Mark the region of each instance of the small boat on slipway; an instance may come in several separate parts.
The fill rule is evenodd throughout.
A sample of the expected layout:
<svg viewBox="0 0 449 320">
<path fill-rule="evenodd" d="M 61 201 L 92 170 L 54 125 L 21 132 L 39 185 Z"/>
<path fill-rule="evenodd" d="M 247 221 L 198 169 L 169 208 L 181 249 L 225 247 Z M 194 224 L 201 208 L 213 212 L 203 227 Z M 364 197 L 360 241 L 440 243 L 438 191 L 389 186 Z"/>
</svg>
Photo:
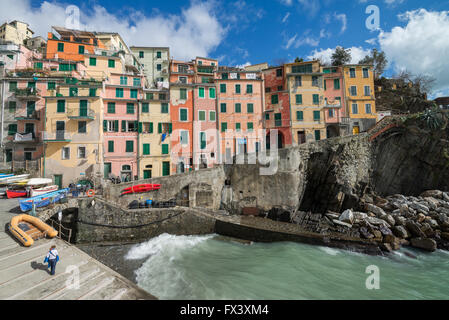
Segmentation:
<svg viewBox="0 0 449 320">
<path fill-rule="evenodd" d="M 39 208 L 47 206 L 52 203 L 55 203 L 59 201 L 63 198 L 67 197 L 69 189 L 67 188 L 47 193 L 30 198 L 19 201 L 20 208 L 22 212 L 26 212 L 32 210 L 34 202 L 35 208 Z"/>
<path fill-rule="evenodd" d="M 53 191 L 57 191 L 57 187 L 51 185 L 51 188 L 45 189 L 48 184 L 52 182 L 52 179 L 44 178 L 33 178 L 31 179 L 26 179 L 18 181 L 11 183 L 11 189 L 6 190 L 6 194 L 8 199 L 15 198 L 32 196 L 42 194 Z M 33 189 L 40 190 L 33 195 Z"/>
<path fill-rule="evenodd" d="M 41 188 L 35 189 L 31 189 L 30 193 L 30 197 L 33 197 L 45 194 L 51 192 L 57 191 L 58 190 L 58 186 L 56 185 L 49 185 L 51 186 L 46 186 Z"/>
<path fill-rule="evenodd" d="M 9 230 L 24 246 L 28 247 L 34 244 L 34 241 L 43 238 L 47 236 L 51 238 L 57 236 L 58 232 L 53 228 L 36 217 L 31 216 L 26 214 L 22 214 L 12 218 L 9 225 Z"/>
</svg>

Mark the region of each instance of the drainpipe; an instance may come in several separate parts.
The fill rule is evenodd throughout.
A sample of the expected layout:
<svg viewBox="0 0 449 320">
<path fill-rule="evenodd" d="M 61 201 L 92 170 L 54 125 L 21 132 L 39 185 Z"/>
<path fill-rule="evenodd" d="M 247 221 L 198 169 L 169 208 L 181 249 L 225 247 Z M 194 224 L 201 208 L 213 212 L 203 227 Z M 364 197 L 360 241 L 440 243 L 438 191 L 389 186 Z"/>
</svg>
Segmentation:
<svg viewBox="0 0 449 320">
<path fill-rule="evenodd" d="M 216 135 L 217 133 L 216 140 L 217 148 L 215 156 L 215 160 L 220 159 L 220 163 L 223 163 L 222 155 L 221 154 L 221 136 L 219 128 L 220 128 L 219 124 L 219 120 L 218 95 L 219 94 L 218 87 L 218 81 L 215 80 L 215 73 L 214 76 L 214 80 L 216 95 L 215 103 L 216 121 Z M 218 70 L 218 65 L 217 67 L 217 72 Z M 217 77 L 218 79 L 218 75 L 217 73 Z"/>
<path fill-rule="evenodd" d="M 44 140 L 44 134 L 47 130 L 46 129 L 46 115 L 47 99 L 45 99 L 44 117 L 44 122 L 43 129 L 44 129 L 42 133 L 42 140 L 44 152 L 43 155 L 43 177 L 45 177 L 46 172 L 45 168 L 46 158 L 46 144 Z"/>
<path fill-rule="evenodd" d="M 195 145 L 195 131 L 194 133 L 195 124 L 194 126 L 195 120 L 195 91 L 196 87 L 195 82 L 196 75 L 194 75 L 193 78 L 194 83 L 192 93 L 192 140 L 191 138 L 192 144 L 192 163 L 193 167 L 192 171 L 195 171 L 196 164 L 195 153 L 196 149 Z M 206 96 L 206 89 L 205 91 L 205 98 Z"/>
<path fill-rule="evenodd" d="M 1 124 L 0 139 L 0 143 L 2 150 L 4 147 L 4 143 L 3 139 L 4 135 L 4 112 L 5 94 L 6 81 L 7 80 L 3 79 L 2 83 L 1 100 L 2 98 L 1 105 Z"/>
</svg>

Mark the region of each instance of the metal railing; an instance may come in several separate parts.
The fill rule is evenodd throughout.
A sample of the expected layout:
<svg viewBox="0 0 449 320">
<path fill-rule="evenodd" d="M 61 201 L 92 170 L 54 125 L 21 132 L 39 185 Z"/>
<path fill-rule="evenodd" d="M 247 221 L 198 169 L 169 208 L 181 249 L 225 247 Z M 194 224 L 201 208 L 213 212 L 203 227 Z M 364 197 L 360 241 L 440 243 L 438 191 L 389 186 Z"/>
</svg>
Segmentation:
<svg viewBox="0 0 449 320">
<path fill-rule="evenodd" d="M 17 170 L 22 169 L 26 171 L 30 171 L 30 170 L 39 172 L 40 170 L 40 166 L 41 162 L 38 158 L 37 160 L 29 160 L 19 161 L 13 160 L 12 163 L 12 169 L 13 171 Z"/>
<path fill-rule="evenodd" d="M 46 141 L 66 141 L 71 140 L 71 138 L 70 133 L 60 130 L 59 131 L 53 132 L 43 132 L 43 140 Z"/>
<path fill-rule="evenodd" d="M 72 108 L 68 110 L 68 117 L 71 118 L 81 118 L 94 119 L 95 117 L 95 111 L 90 108 L 83 109 L 77 108 Z"/>
<path fill-rule="evenodd" d="M 72 229 L 67 228 L 63 226 L 62 225 L 61 223 L 53 219 L 50 219 L 51 227 L 58 231 L 58 233 L 56 237 L 62 240 L 64 240 L 70 243 L 70 241 L 72 237 Z M 66 237 L 66 239 L 63 238 Z"/>
</svg>

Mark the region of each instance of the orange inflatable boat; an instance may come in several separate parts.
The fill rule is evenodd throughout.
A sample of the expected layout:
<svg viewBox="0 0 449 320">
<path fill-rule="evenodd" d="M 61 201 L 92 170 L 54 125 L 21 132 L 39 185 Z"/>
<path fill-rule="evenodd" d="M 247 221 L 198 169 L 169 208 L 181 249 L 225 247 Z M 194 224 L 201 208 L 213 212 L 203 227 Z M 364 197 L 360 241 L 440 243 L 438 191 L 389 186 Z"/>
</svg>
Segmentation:
<svg viewBox="0 0 449 320">
<path fill-rule="evenodd" d="M 24 246 L 28 247 L 33 245 L 34 241 L 48 236 L 51 238 L 55 237 L 58 233 L 56 230 L 36 217 L 31 216 L 26 214 L 22 214 L 12 218 L 9 226 L 9 230 Z"/>
</svg>

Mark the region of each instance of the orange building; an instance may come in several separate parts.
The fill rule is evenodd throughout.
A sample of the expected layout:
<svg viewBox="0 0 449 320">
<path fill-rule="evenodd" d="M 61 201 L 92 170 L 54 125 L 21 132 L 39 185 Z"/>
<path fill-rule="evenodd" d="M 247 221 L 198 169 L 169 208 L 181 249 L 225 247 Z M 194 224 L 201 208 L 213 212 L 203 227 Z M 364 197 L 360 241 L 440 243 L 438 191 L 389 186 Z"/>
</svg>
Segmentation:
<svg viewBox="0 0 449 320">
<path fill-rule="evenodd" d="M 48 34 L 46 58 L 49 59 L 58 59 L 76 61 L 84 61 L 84 54 L 95 54 L 95 48 L 105 48 L 104 44 L 98 39 L 94 33 L 85 31 L 73 30 L 60 27 L 52 27 L 59 35 L 59 37 L 50 31 Z"/>
</svg>

